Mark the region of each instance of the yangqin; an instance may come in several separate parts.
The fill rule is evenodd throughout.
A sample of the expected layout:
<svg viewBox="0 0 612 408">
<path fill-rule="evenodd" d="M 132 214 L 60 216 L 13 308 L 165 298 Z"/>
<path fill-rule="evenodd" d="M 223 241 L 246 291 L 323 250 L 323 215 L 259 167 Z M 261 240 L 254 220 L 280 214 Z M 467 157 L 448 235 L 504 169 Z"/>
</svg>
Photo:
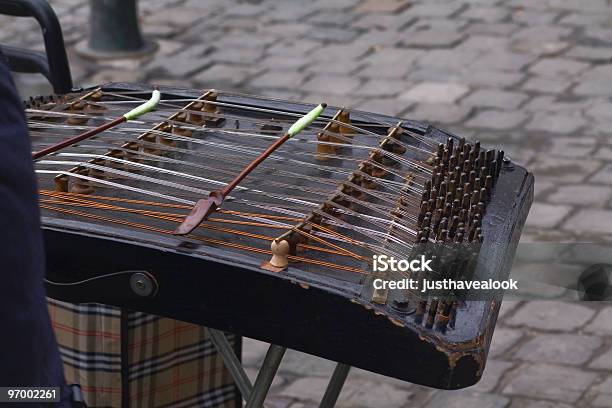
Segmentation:
<svg viewBox="0 0 612 408">
<path fill-rule="evenodd" d="M 380 254 L 399 259 L 434 254 L 437 272 L 428 278 L 506 279 L 533 196 L 533 176 L 500 152 L 416 121 L 328 106 L 319 117 L 257 165 L 193 231 L 182 236 L 174 233 L 199 201 L 226 185 L 315 105 L 212 90 L 194 90 L 160 86 L 161 98 L 155 110 L 35 160 L 47 256 L 47 288 L 52 297 L 71 302 L 98 302 L 195 323 L 276 344 L 407 381 L 443 389 L 457 389 L 475 384 L 482 374 L 502 297 L 470 298 L 423 294 L 419 291 L 374 288 L 373 280 L 409 277 L 411 273 L 374 272 L 373 257 Z M 105 124 L 151 98 L 153 86 L 115 83 L 58 96 L 32 98 L 25 106 L 34 153 Z M 457 247 L 468 248 L 467 258 Z"/>
</svg>

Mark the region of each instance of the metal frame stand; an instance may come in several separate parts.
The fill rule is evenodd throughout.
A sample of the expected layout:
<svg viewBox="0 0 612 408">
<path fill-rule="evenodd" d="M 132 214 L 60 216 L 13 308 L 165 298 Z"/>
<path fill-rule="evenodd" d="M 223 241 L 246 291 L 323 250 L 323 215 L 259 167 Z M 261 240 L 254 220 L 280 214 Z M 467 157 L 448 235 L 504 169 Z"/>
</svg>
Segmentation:
<svg viewBox="0 0 612 408">
<path fill-rule="evenodd" d="M 271 344 L 267 352 L 261 368 L 258 374 L 254 385 L 252 385 L 242 365 L 238 359 L 224 333 L 218 330 L 210 328 L 206 328 L 215 347 L 221 356 L 225 364 L 237 385 L 246 403 L 245 408 L 260 408 L 264 406 L 264 402 L 283 357 L 286 351 L 286 347 Z M 338 363 L 335 368 L 319 406 L 321 408 L 333 408 L 335 405 L 341 392 L 350 369 L 349 365 Z"/>
</svg>

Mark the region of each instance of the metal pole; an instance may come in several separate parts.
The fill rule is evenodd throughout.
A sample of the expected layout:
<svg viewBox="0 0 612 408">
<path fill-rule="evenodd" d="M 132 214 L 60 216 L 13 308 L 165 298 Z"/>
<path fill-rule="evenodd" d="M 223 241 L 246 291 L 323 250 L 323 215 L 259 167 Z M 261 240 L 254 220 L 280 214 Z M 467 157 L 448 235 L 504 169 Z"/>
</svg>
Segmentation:
<svg viewBox="0 0 612 408">
<path fill-rule="evenodd" d="M 324 395 L 320 403 L 319 408 L 333 408 L 335 405 L 341 392 L 349 372 L 351 366 L 342 363 L 338 363 L 335 368 L 331 378 Z"/>
<path fill-rule="evenodd" d="M 143 56 L 156 50 L 156 45 L 144 39 L 140 30 L 138 21 L 137 0 L 89 0 L 90 10 L 89 24 L 90 28 L 89 39 L 77 44 L 76 51 L 83 56 L 96 59 L 111 58 L 127 58 Z"/>
<path fill-rule="evenodd" d="M 268 392 L 278 368 L 287 348 L 272 344 L 269 348 L 257 377 L 252 391 L 247 401 L 245 408 L 260 408 L 262 407 Z"/>
<path fill-rule="evenodd" d="M 215 347 L 220 354 L 226 366 L 230 372 L 240 391 L 245 402 L 251 394 L 252 390 L 252 385 L 240 362 L 225 335 L 222 331 L 210 328 L 206 328 Z"/>
</svg>

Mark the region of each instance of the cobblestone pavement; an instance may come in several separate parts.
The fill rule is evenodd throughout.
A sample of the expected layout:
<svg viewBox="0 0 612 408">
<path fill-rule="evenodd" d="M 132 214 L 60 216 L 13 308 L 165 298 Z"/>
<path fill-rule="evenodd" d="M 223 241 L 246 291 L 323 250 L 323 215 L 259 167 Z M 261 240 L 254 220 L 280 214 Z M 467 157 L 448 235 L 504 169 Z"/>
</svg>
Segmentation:
<svg viewBox="0 0 612 408">
<path fill-rule="evenodd" d="M 536 194 L 523 241 L 610 241 L 612 234 L 612 5 L 607 0 L 479 0 L 441 1 L 385 0 L 238 1 L 234 0 L 141 0 L 142 30 L 158 41 L 160 48 L 153 59 L 96 63 L 80 60 L 72 48 L 86 33 L 88 8 L 83 1 L 52 1 L 64 26 L 75 83 L 87 85 L 113 81 L 145 81 L 245 91 L 279 97 L 337 104 L 432 122 L 461 135 L 503 148 L 512 159 L 527 166 L 536 174 Z M 612 407 L 612 305 L 598 305 L 558 302 L 505 302 L 483 380 L 472 388 L 455 392 L 439 392 L 354 369 L 351 373 L 338 405 L 345 407 L 523 407 L 540 408 L 577 406 Z M 278 407 L 313 407 L 320 398 L 333 367 L 332 362 L 289 351 L 273 386 L 271 401 Z M 0 19 L 0 42 L 41 47 L 40 34 L 27 20 Z M 253 375 L 265 352 L 265 344 L 246 340 L 244 360 Z M 44 93 L 41 78 L 18 77 L 23 95 Z"/>
</svg>

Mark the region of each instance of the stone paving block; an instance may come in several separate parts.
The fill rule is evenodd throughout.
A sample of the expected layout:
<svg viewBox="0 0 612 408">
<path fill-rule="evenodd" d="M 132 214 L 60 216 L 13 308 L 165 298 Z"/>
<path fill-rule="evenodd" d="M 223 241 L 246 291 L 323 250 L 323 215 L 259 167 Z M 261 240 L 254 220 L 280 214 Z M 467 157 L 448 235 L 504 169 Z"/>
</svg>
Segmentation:
<svg viewBox="0 0 612 408">
<path fill-rule="evenodd" d="M 347 26 L 357 17 L 353 14 L 344 11 L 338 10 L 322 10 L 309 16 L 306 20 L 309 23 L 317 25 Z"/>
<path fill-rule="evenodd" d="M 573 408 L 569 405 L 557 402 L 538 400 L 519 398 L 513 398 L 513 402 L 509 408 Z"/>
<path fill-rule="evenodd" d="M 425 406 L 425 408 L 463 408 L 467 407 L 474 408 L 503 408 L 508 406 L 510 402 L 510 399 L 499 395 L 474 393 L 462 390 L 460 391 L 438 391 L 433 397 Z"/>
<path fill-rule="evenodd" d="M 267 68 L 276 71 L 286 70 L 295 72 L 302 69 L 310 64 L 314 64 L 313 63 L 312 59 L 304 55 L 298 55 L 292 58 L 287 58 L 287 56 L 280 54 L 274 54 L 265 56 L 258 66 L 262 68 Z"/>
<path fill-rule="evenodd" d="M 574 135 L 567 137 L 563 137 L 559 135 L 559 136 L 552 139 L 546 149 L 547 154 L 552 156 L 559 157 L 577 158 L 578 157 L 591 157 L 596 147 L 596 139 L 589 137 L 582 136 L 578 137 Z"/>
<path fill-rule="evenodd" d="M 290 22 L 280 21 L 274 23 L 266 24 L 259 28 L 256 36 L 244 36 L 241 32 L 240 35 L 247 42 L 251 37 L 256 40 L 263 35 L 266 35 L 278 39 L 279 36 L 286 38 L 299 38 L 309 31 L 315 28 L 311 25 L 306 23 Z M 274 39 L 271 43 L 275 42 Z"/>
<path fill-rule="evenodd" d="M 589 68 L 589 64 L 566 58 L 546 58 L 548 59 L 543 59 L 537 62 L 529 68 L 529 71 L 543 76 L 547 76 L 555 78 L 573 76 Z"/>
<path fill-rule="evenodd" d="M 597 137 L 602 136 L 604 137 L 610 134 L 610 129 L 612 129 L 612 120 L 595 120 L 597 121 L 590 122 L 590 126 L 585 130 L 585 134 L 592 135 Z"/>
<path fill-rule="evenodd" d="M 402 14 L 406 15 L 420 17 L 447 17 L 461 9 L 462 5 L 458 3 L 443 3 L 437 4 L 433 2 L 424 2 L 426 3 L 416 4 L 412 5 L 407 11 Z"/>
<path fill-rule="evenodd" d="M 276 21 L 301 21 L 311 14 L 313 14 L 319 10 L 313 2 L 303 3 L 305 2 L 293 2 L 289 1 L 281 2 L 276 1 L 272 9 L 269 13 L 271 18 Z M 199 0 L 192 0 L 197 1 Z"/>
<path fill-rule="evenodd" d="M 480 51 L 478 52 L 486 54 L 508 48 L 509 44 L 509 40 L 507 37 L 503 37 L 486 35 L 471 35 L 456 48 L 457 54 L 459 54 L 465 50 Z"/>
<path fill-rule="evenodd" d="M 503 393 L 509 395 L 515 395 L 524 397 L 543 398 L 564 402 L 575 403 L 597 377 L 597 374 L 570 367 L 545 364 L 537 364 L 535 365 L 528 365 L 520 368 L 518 372 L 503 389 Z"/>
<path fill-rule="evenodd" d="M 591 80 L 612 79 L 612 66 L 611 62 L 606 64 L 600 64 L 592 66 L 592 68 L 582 73 L 581 78 L 587 80 Z"/>
<path fill-rule="evenodd" d="M 294 403 L 295 399 L 289 397 L 285 397 L 274 395 L 274 391 L 271 391 L 269 396 L 266 399 L 265 403 L 265 407 L 274 408 L 290 408 L 297 407 L 299 403 Z M 301 408 L 305 408 L 302 404 Z M 315 404 L 313 408 L 317 406 Z"/>
<path fill-rule="evenodd" d="M 551 40 L 547 41 L 543 41 L 536 37 L 529 38 L 513 41 L 511 45 L 511 50 L 515 52 L 528 54 L 537 56 L 550 57 L 555 57 L 561 54 L 571 46 L 570 42 L 562 41 L 555 41 Z"/>
<path fill-rule="evenodd" d="M 548 4 L 554 8 L 565 9 L 570 11 L 587 12 L 600 12 L 604 11 L 609 4 L 606 0 L 592 0 L 588 1 L 576 0 L 551 0 Z"/>
<path fill-rule="evenodd" d="M 371 382 L 353 378 L 350 378 L 349 388 L 341 394 L 341 398 L 337 403 L 338 408 L 352 408 L 358 406 L 369 406 L 373 407 L 378 406 L 391 408 L 398 407 L 396 408 L 404 407 L 409 404 L 412 393 L 407 390 L 394 387 L 386 383 Z"/>
<path fill-rule="evenodd" d="M 489 350 L 489 357 L 498 357 L 502 355 L 516 344 L 525 334 L 520 330 L 501 327 L 495 329 Z M 507 301 L 502 302 L 507 304 Z"/>
<path fill-rule="evenodd" d="M 333 371 L 335 366 L 334 362 L 328 360 L 303 353 L 293 350 L 287 350 L 279 368 L 279 372 L 285 374 L 290 374 L 303 375 L 315 377 L 322 377 L 327 380 Z"/>
<path fill-rule="evenodd" d="M 428 51 L 425 55 L 418 59 L 417 63 L 418 65 L 427 69 L 434 67 L 446 68 L 452 66 L 463 66 L 472 65 L 473 62 L 478 60 L 480 52 L 475 49 L 465 49 L 459 53 L 453 49 L 436 49 Z"/>
<path fill-rule="evenodd" d="M 562 205 L 554 205 L 535 202 L 531 208 L 527 220 L 527 225 L 531 227 L 544 228 L 554 228 L 566 219 L 566 218 L 572 210 L 572 206 Z"/>
<path fill-rule="evenodd" d="M 338 44 L 328 44 L 326 45 L 320 45 L 316 47 L 309 53 L 308 57 L 315 61 L 338 62 L 341 60 L 355 60 L 369 52 L 369 48 L 362 45 L 348 44 L 350 45 Z"/>
<path fill-rule="evenodd" d="M 612 184 L 612 164 L 606 164 L 603 168 L 596 173 L 591 179 L 592 182 L 605 184 L 610 185 Z"/>
<path fill-rule="evenodd" d="M 599 337 L 569 334 L 542 334 L 533 338 L 521 346 L 514 355 L 517 358 L 528 362 L 565 364 L 574 365 L 580 365 L 588 361 L 591 357 L 602 345 L 602 341 Z"/>
<path fill-rule="evenodd" d="M 606 205 L 612 197 L 612 188 L 608 187 L 591 185 L 584 185 L 573 185 L 561 186 L 553 193 L 548 196 L 547 200 L 552 203 L 566 204 L 581 205 L 597 207 L 602 207 Z"/>
<path fill-rule="evenodd" d="M 558 41 L 569 35 L 573 32 L 573 29 L 569 27 L 564 27 L 555 24 L 551 25 L 538 25 L 530 27 L 525 27 L 513 34 L 512 38 L 516 40 L 523 40 L 536 39 L 541 42 Z"/>
<path fill-rule="evenodd" d="M 292 88 L 294 87 L 299 88 L 304 80 L 304 74 L 293 71 L 269 71 L 254 78 L 250 82 L 251 85 L 259 88 Z"/>
<path fill-rule="evenodd" d="M 306 37 L 312 40 L 323 41 L 327 42 L 340 43 L 345 43 L 349 42 L 354 39 L 359 35 L 359 31 L 348 28 L 328 27 L 319 27 L 316 29 L 310 30 L 306 32 Z"/>
<path fill-rule="evenodd" d="M 397 100 L 396 98 L 368 98 L 360 102 L 353 106 L 356 109 L 368 112 L 379 113 L 393 116 L 397 116 L 407 111 L 410 107 L 414 106 L 411 103 Z M 413 119 L 413 115 L 403 115 L 409 117 L 409 119 Z"/>
<path fill-rule="evenodd" d="M 598 101 L 592 105 L 589 109 L 586 110 L 586 115 L 595 119 L 612 120 L 612 101 L 601 100 L 603 101 Z"/>
<path fill-rule="evenodd" d="M 245 81 L 249 77 L 257 75 L 260 71 L 254 67 L 235 66 L 222 64 L 216 64 L 211 67 L 197 74 L 193 79 L 200 84 L 210 87 L 217 87 L 228 86 L 235 87 Z"/>
<path fill-rule="evenodd" d="M 299 378 L 284 389 L 279 394 L 285 397 L 289 397 L 304 400 L 318 401 L 322 398 L 327 386 L 328 380 L 324 378 L 314 377 L 305 377 L 303 378 Z"/>
<path fill-rule="evenodd" d="M 411 83 L 403 81 L 383 79 L 370 79 L 363 84 L 356 92 L 359 96 L 370 97 L 389 97 L 405 91 L 411 87 Z"/>
<path fill-rule="evenodd" d="M 437 47 L 442 48 L 449 48 L 454 46 L 461 42 L 464 38 L 464 35 L 456 31 L 428 30 L 423 30 L 411 33 L 402 41 L 402 45 L 410 47 L 425 48 L 433 48 Z"/>
<path fill-rule="evenodd" d="M 224 47 L 224 48 L 216 50 L 209 55 L 210 59 L 215 62 L 239 64 L 255 66 L 260 59 L 262 59 L 264 52 L 262 48 L 246 48 Z"/>
<path fill-rule="evenodd" d="M 328 75 L 338 75 L 348 77 L 354 76 L 354 73 L 360 71 L 364 64 L 358 63 L 354 60 L 350 59 L 342 59 L 338 60 L 332 57 L 328 60 L 324 60 L 313 62 L 312 60 L 305 70 L 306 73 L 317 75 L 317 74 Z"/>
<path fill-rule="evenodd" d="M 573 90 L 574 94 L 582 96 L 608 96 L 612 94 L 612 82 L 610 82 L 610 79 L 587 79 L 585 80 L 580 80 L 577 85 Z"/>
<path fill-rule="evenodd" d="M 510 35 L 514 31 L 519 28 L 514 24 L 502 23 L 473 23 L 475 24 L 470 24 L 466 30 L 467 33 L 472 34 L 489 35 L 506 36 Z"/>
<path fill-rule="evenodd" d="M 552 114 L 542 113 L 543 114 L 538 114 L 526 125 L 526 129 L 533 131 L 548 132 L 556 134 L 568 134 L 576 132 L 579 129 L 587 125 L 587 121 L 581 117 L 556 114 Z"/>
<path fill-rule="evenodd" d="M 523 73 L 488 69 L 486 71 L 475 66 L 471 66 L 471 68 L 467 69 L 462 72 L 460 77 L 462 81 L 469 85 L 499 88 L 510 88 L 522 81 L 525 76 Z"/>
<path fill-rule="evenodd" d="M 459 15 L 460 18 L 464 18 L 477 21 L 496 22 L 504 20 L 509 13 L 508 9 L 502 7 L 488 6 L 483 6 L 479 7 L 470 7 Z"/>
<path fill-rule="evenodd" d="M 478 90 L 472 93 L 463 99 L 461 103 L 469 106 L 486 107 L 490 107 L 510 110 L 518 108 L 519 105 L 527 99 L 527 95 L 521 93 L 491 89 L 481 89 L 483 90 Z"/>
<path fill-rule="evenodd" d="M 609 20 L 609 16 L 605 13 L 594 13 L 592 12 L 584 13 L 571 13 L 564 16 L 559 20 L 559 24 L 563 25 L 578 26 L 580 27 L 585 26 L 589 26 L 603 24 Z"/>
<path fill-rule="evenodd" d="M 291 408 L 316 408 L 319 406 L 318 403 L 313 403 L 315 402 L 310 403 L 306 402 L 295 402 L 288 407 Z M 274 408 L 276 407 L 271 407 Z"/>
<path fill-rule="evenodd" d="M 537 76 L 531 78 L 522 85 L 523 89 L 540 93 L 562 94 L 571 84 L 566 81 L 555 78 L 552 78 Z"/>
<path fill-rule="evenodd" d="M 596 40 L 597 42 L 604 43 L 610 45 L 612 42 L 611 35 L 612 37 L 612 29 L 608 28 L 594 27 L 587 27 L 585 31 L 582 34 L 583 37 L 590 40 Z"/>
<path fill-rule="evenodd" d="M 287 39 L 283 41 L 276 42 L 276 43 L 271 45 L 266 49 L 266 53 L 270 55 L 277 55 L 284 56 L 286 59 L 288 55 L 303 55 L 307 54 L 311 51 L 316 48 L 321 47 L 320 43 L 316 41 L 313 41 L 301 38 L 302 39 Z"/>
<path fill-rule="evenodd" d="M 147 15 L 144 19 L 144 24 L 151 25 L 163 25 L 190 26 L 201 18 L 201 9 L 186 7 L 174 7 L 170 8 L 165 8 L 154 13 Z"/>
<path fill-rule="evenodd" d="M 498 315 L 498 319 L 500 320 L 511 314 L 521 303 L 520 301 L 514 300 L 504 300 L 500 308 Z M 530 241 L 526 241 L 522 238 L 527 236 L 524 233 L 521 238 L 521 243 L 528 242 Z"/>
<path fill-rule="evenodd" d="M 242 361 L 245 366 L 259 367 L 263 361 L 264 358 L 269 347 L 269 344 L 264 342 L 249 338 L 243 337 L 242 357 Z"/>
<path fill-rule="evenodd" d="M 352 27 L 370 30 L 376 29 L 379 30 L 395 30 L 405 26 L 416 21 L 416 18 L 411 20 L 401 15 L 393 14 L 366 14 L 360 16 L 357 20 L 352 23 Z"/>
<path fill-rule="evenodd" d="M 247 376 L 251 381 L 251 383 L 254 383 L 256 379 L 259 372 L 260 366 L 255 367 L 257 368 L 246 368 L 245 371 L 247 375 Z M 277 388 L 284 385 L 287 381 L 282 375 L 276 374 L 271 385 L 272 389 Z"/>
<path fill-rule="evenodd" d="M 612 335 L 612 306 L 609 306 L 602 309 L 596 316 L 591 323 L 590 323 L 585 327 L 585 331 L 597 334 L 609 336 Z"/>
<path fill-rule="evenodd" d="M 557 96 L 545 95 L 532 98 L 524 107 L 525 110 L 530 111 L 543 111 L 558 115 L 558 114 L 576 116 L 582 111 L 589 108 L 593 104 L 593 100 L 586 98 L 573 98 L 570 100 L 561 101 Z"/>
<path fill-rule="evenodd" d="M 163 56 L 155 59 L 144 68 L 149 72 L 162 73 L 172 76 L 179 77 L 184 77 L 199 71 L 204 68 L 211 65 L 212 63 L 210 59 L 205 57 L 197 57 L 185 55 L 173 55 L 169 56 Z"/>
<path fill-rule="evenodd" d="M 353 109 L 357 105 L 362 103 L 364 99 L 353 96 L 346 94 L 338 94 L 315 92 L 317 93 L 311 93 L 301 97 L 296 101 L 316 104 L 314 105 L 324 102 L 331 106 L 344 107 L 349 109 Z"/>
<path fill-rule="evenodd" d="M 504 374 L 514 366 L 512 362 L 496 360 L 489 358 L 486 363 L 485 369 L 482 377 L 478 383 L 473 386 L 468 388 L 471 391 L 481 393 L 492 392 L 502 380 Z"/>
<path fill-rule="evenodd" d="M 466 94 L 470 89 L 466 86 L 461 84 L 429 82 L 422 82 L 406 92 L 402 93 L 399 97 L 401 100 L 424 103 L 450 103 L 454 102 Z"/>
<path fill-rule="evenodd" d="M 265 9 L 256 4 L 239 3 L 233 5 L 227 9 L 226 14 L 229 17 L 245 17 L 254 18 L 264 13 Z"/>
<path fill-rule="evenodd" d="M 521 111 L 507 111 L 487 110 L 476 113 L 478 114 L 466 123 L 466 126 L 470 127 L 499 130 L 510 129 L 517 127 L 527 119 L 528 115 Z"/>
<path fill-rule="evenodd" d="M 610 62 L 612 59 L 612 49 L 605 47 L 576 46 L 571 48 L 566 52 L 565 56 L 583 60 L 597 62 Z"/>
<path fill-rule="evenodd" d="M 374 406 L 383 406 L 387 408 L 402 407 L 409 401 L 411 394 L 409 391 L 393 387 L 383 383 L 372 383 L 365 381 L 351 378 L 349 373 L 349 377 L 340 395 L 336 407 Z M 298 379 L 283 390 L 279 395 L 304 400 L 319 401 L 323 395 L 327 386 L 329 380 L 325 378 L 311 377 L 307 377 Z"/>
<path fill-rule="evenodd" d="M 461 122 L 469 115 L 472 110 L 472 107 L 446 103 L 416 103 L 415 108 L 410 113 L 410 118 L 417 120 L 421 120 L 430 123 L 435 123 L 452 124 Z"/>
<path fill-rule="evenodd" d="M 601 159 L 612 161 L 612 147 L 605 146 L 601 146 L 596 152 L 594 156 L 595 157 Z"/>
<path fill-rule="evenodd" d="M 127 70 L 109 69 L 96 72 L 93 76 L 90 77 L 90 81 L 94 84 L 102 84 L 110 82 L 140 82 L 144 81 L 145 77 L 144 76 L 146 73 L 142 71 L 132 70 Z"/>
<path fill-rule="evenodd" d="M 447 67 L 422 67 L 418 65 L 409 70 L 407 78 L 408 79 L 416 83 L 425 82 L 456 83 L 463 84 L 461 72 L 452 70 Z"/>
<path fill-rule="evenodd" d="M 561 12 L 554 10 L 548 11 L 525 9 L 519 9 L 514 11 L 511 15 L 511 20 L 516 23 L 529 26 L 536 26 L 547 25 L 553 23 L 559 16 Z"/>
<path fill-rule="evenodd" d="M 368 371 L 354 367 L 351 367 L 350 371 L 349 376 L 350 381 L 358 380 L 367 382 L 368 383 L 385 383 L 392 386 L 400 389 L 404 389 L 409 390 L 412 392 L 417 393 L 420 386 L 401 380 Z"/>
<path fill-rule="evenodd" d="M 612 407 L 612 377 L 608 377 L 608 378 L 599 384 L 593 387 L 593 392 L 596 394 L 593 400 L 592 404 L 597 407 Z"/>
<path fill-rule="evenodd" d="M 541 197 L 541 196 L 554 190 L 557 184 L 549 181 L 538 181 L 537 179 L 534 185 L 534 195 L 538 201 Z"/>
<path fill-rule="evenodd" d="M 513 316 L 506 320 L 506 324 L 513 326 L 524 326 L 535 329 L 546 330 L 562 330 L 568 332 L 575 330 L 583 326 L 596 313 L 591 309 L 578 304 L 555 301 L 531 301 L 522 306 Z"/>
<path fill-rule="evenodd" d="M 545 299 L 553 299 L 558 298 L 567 292 L 566 287 L 569 285 L 574 286 L 579 272 L 582 272 L 582 268 L 562 264 L 552 263 L 548 258 L 546 263 L 536 262 L 515 262 L 512 268 L 512 277 L 518 280 L 519 282 L 517 295 L 540 300 Z M 533 228 L 533 225 L 529 225 L 528 228 Z"/>
<path fill-rule="evenodd" d="M 332 2 L 328 0 L 312 0 L 312 7 L 318 9 L 346 9 L 357 6 L 363 0 L 336 0 Z"/>
<path fill-rule="evenodd" d="M 301 90 L 317 93 L 340 95 L 345 95 L 358 89 L 360 85 L 360 81 L 356 78 L 337 75 L 316 75 L 305 83 Z"/>
<path fill-rule="evenodd" d="M 364 0 L 353 10 L 357 13 L 396 13 L 409 6 L 411 2 L 408 0 Z"/>
<path fill-rule="evenodd" d="M 589 365 L 589 368 L 605 370 L 612 371 L 612 349 L 610 349 L 604 353 L 597 356 L 593 360 Z"/>
<path fill-rule="evenodd" d="M 414 32 L 418 32 L 426 30 L 448 32 L 461 32 L 469 25 L 469 21 L 451 18 L 429 17 L 422 17 L 417 19 L 414 24 L 405 26 L 404 32 L 408 35 Z"/>
</svg>

